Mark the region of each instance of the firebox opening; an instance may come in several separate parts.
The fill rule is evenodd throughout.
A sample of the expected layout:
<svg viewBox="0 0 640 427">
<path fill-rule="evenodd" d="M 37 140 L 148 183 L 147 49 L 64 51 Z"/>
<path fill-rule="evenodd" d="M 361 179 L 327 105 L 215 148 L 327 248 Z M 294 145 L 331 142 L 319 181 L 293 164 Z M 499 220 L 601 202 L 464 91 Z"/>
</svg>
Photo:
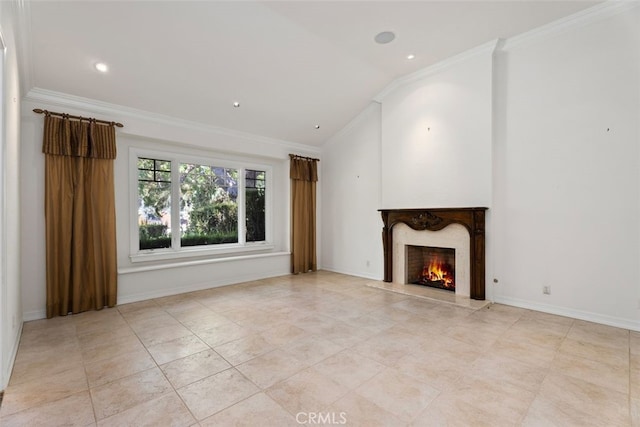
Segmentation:
<svg viewBox="0 0 640 427">
<path fill-rule="evenodd" d="M 451 248 L 447 248 L 407 245 L 407 254 L 406 258 L 407 266 L 406 270 L 407 274 L 407 283 L 423 285 L 447 290 L 451 291 L 455 291 L 455 249 Z"/>
</svg>

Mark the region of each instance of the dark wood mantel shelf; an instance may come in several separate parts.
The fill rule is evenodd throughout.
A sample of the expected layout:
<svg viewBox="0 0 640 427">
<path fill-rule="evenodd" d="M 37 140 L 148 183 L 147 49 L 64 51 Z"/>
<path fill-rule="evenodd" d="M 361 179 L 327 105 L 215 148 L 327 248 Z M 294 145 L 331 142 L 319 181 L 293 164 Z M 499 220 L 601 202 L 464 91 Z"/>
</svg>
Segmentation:
<svg viewBox="0 0 640 427">
<path fill-rule="evenodd" d="M 414 230 L 423 230 L 438 231 L 453 223 L 457 223 L 463 225 L 469 233 L 470 239 L 470 298 L 478 300 L 485 300 L 485 215 L 486 207 L 468 207 L 464 208 L 400 209 L 380 209 L 384 225 L 382 233 L 384 253 L 384 282 L 393 282 L 393 226 L 402 222 Z"/>
</svg>

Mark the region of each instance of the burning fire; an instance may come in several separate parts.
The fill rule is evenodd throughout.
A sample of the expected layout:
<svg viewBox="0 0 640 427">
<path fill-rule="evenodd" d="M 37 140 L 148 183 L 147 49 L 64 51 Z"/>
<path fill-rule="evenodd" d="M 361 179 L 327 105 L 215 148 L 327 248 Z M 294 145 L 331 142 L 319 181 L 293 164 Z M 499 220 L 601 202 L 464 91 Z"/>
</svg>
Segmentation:
<svg viewBox="0 0 640 427">
<path fill-rule="evenodd" d="M 425 282 L 438 282 L 438 285 L 446 289 L 451 288 L 455 288 L 453 273 L 451 266 L 438 258 L 434 258 L 428 265 L 424 265 L 422 273 L 422 280 Z"/>
</svg>

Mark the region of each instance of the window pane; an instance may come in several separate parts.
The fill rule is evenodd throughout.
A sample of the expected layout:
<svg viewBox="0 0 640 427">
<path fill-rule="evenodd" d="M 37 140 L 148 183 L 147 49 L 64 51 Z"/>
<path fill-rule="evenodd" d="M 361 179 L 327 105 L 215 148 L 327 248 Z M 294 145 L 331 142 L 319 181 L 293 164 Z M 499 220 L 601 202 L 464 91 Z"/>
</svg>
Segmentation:
<svg viewBox="0 0 640 427">
<path fill-rule="evenodd" d="M 265 241 L 265 171 L 246 170 L 245 182 L 246 200 L 246 241 L 250 242 Z"/>
<path fill-rule="evenodd" d="M 185 163 L 180 165 L 180 208 L 181 246 L 190 246 L 209 245 L 227 243 L 238 243 L 237 170 L 211 166 Z"/>
<path fill-rule="evenodd" d="M 170 171 L 170 161 L 160 161 L 152 159 L 146 159 L 138 158 L 138 171 L 138 211 L 139 245 L 140 250 L 171 247 L 171 190 L 170 173 L 164 172 L 160 173 L 155 169 L 160 162 L 167 164 Z M 166 180 L 158 180 L 158 175 L 166 174 Z M 140 170 L 150 168 L 152 170 Z"/>
</svg>

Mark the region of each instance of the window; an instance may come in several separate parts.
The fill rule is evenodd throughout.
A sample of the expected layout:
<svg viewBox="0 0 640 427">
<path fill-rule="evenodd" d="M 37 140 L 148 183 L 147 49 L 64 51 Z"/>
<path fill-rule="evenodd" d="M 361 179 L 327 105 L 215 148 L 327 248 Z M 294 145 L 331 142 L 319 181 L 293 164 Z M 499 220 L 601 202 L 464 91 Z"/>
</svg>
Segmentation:
<svg viewBox="0 0 640 427">
<path fill-rule="evenodd" d="M 188 164 L 182 163 L 180 167 L 180 212 L 181 234 L 181 246 L 192 246 L 238 242 L 238 220 L 237 185 L 238 170 L 198 164 Z"/>
<path fill-rule="evenodd" d="M 147 259 L 164 259 L 176 256 L 201 256 L 208 252 L 215 253 L 233 252 L 270 248 L 267 244 L 269 234 L 268 187 L 270 168 L 248 164 L 244 165 L 210 159 L 196 159 L 158 153 L 140 153 L 133 148 L 131 157 L 137 168 L 136 203 L 136 220 L 132 232 L 132 262 Z"/>
<path fill-rule="evenodd" d="M 139 245 L 140 250 L 171 247 L 171 161 L 145 158 L 138 158 L 138 211 Z"/>
<path fill-rule="evenodd" d="M 266 194 L 265 177 L 266 172 L 258 170 L 246 170 L 245 175 L 246 225 L 247 232 L 246 237 L 247 242 L 265 241 L 265 198 Z"/>
</svg>

